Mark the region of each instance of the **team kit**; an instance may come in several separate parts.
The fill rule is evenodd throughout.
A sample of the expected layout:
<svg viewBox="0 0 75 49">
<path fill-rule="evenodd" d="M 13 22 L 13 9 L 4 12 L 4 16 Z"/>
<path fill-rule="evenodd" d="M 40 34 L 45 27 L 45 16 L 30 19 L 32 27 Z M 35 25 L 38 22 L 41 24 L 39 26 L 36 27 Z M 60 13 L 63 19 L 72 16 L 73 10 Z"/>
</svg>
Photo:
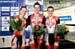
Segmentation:
<svg viewBox="0 0 75 49">
<path fill-rule="evenodd" d="M 25 18 L 27 11 L 28 10 L 26 6 L 21 6 L 21 8 L 19 10 L 19 15 L 14 16 L 11 20 L 10 23 L 10 30 L 13 34 L 13 37 L 11 43 L 11 48 L 14 49 L 26 49 L 26 45 L 25 47 L 26 44 L 25 31 L 24 31 L 27 26 L 30 26 L 30 32 L 29 45 L 30 49 L 41 49 L 42 42 L 43 43 L 44 43 L 46 47 L 46 49 L 58 49 L 59 43 L 59 36 L 57 36 L 55 32 L 56 32 L 56 25 L 59 25 L 60 24 L 60 20 L 59 20 L 58 16 L 54 16 L 53 14 L 54 10 L 54 7 L 52 6 L 48 6 L 46 9 L 46 11 L 48 15 L 47 17 L 43 16 L 45 15 L 40 13 L 40 9 L 41 5 L 40 6 L 39 2 L 35 2 L 33 6 L 34 10 L 34 13 L 28 16 L 28 18 Z"/>
</svg>

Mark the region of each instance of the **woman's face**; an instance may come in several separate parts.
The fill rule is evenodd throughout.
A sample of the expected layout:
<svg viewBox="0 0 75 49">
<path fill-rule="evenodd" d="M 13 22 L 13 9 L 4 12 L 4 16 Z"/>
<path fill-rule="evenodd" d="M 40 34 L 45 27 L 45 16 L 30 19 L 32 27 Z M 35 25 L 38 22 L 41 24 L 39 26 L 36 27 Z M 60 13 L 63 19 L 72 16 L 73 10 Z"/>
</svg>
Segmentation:
<svg viewBox="0 0 75 49">
<path fill-rule="evenodd" d="M 48 8 L 47 12 L 49 16 L 52 16 L 54 11 L 53 8 Z"/>
<path fill-rule="evenodd" d="M 40 5 L 35 5 L 34 7 L 34 11 L 35 13 L 39 13 L 40 9 Z"/>
<path fill-rule="evenodd" d="M 26 8 L 22 8 L 20 11 L 20 14 L 23 16 L 25 16 L 27 9 Z"/>
</svg>

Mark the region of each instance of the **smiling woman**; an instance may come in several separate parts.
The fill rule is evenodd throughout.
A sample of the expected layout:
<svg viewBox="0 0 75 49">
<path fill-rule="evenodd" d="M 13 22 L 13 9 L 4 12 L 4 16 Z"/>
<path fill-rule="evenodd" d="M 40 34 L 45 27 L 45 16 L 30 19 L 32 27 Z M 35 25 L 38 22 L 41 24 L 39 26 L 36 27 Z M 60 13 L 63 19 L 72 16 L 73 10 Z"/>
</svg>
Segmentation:
<svg viewBox="0 0 75 49">
<path fill-rule="evenodd" d="M 15 16 L 13 16 L 15 17 L 11 20 L 10 25 L 13 31 L 13 35 L 14 37 L 12 39 L 11 43 L 12 49 L 14 49 L 14 45 L 16 49 L 17 48 L 24 49 L 25 47 L 25 35 L 23 35 L 24 33 L 24 31 L 26 27 L 26 21 L 27 21 L 25 17 L 23 16 L 26 16 L 27 9 L 26 6 L 21 6 L 21 8 L 19 10 L 19 15 Z M 14 41 L 15 40 L 17 41 Z"/>
</svg>

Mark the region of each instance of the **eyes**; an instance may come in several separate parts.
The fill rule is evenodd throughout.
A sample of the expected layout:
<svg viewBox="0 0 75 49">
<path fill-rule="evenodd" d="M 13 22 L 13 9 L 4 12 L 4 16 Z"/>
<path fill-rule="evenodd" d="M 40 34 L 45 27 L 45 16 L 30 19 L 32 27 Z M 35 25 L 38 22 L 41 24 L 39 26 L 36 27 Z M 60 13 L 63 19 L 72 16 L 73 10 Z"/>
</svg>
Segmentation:
<svg viewBox="0 0 75 49">
<path fill-rule="evenodd" d="M 46 11 L 50 12 L 54 12 L 55 11 L 51 8 L 50 8 Z"/>
<path fill-rule="evenodd" d="M 21 12 L 27 12 L 27 9 L 26 8 L 22 8 Z"/>
<path fill-rule="evenodd" d="M 54 12 L 52 11 L 47 11 L 50 12 Z"/>
</svg>

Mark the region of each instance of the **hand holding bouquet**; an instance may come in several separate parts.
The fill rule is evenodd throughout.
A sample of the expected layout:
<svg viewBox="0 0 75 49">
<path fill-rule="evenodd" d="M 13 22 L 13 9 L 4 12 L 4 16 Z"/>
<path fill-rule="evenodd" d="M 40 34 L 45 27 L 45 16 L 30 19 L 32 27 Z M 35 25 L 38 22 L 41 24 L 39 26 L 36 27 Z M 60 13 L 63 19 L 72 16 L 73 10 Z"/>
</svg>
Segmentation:
<svg viewBox="0 0 75 49">
<path fill-rule="evenodd" d="M 33 29 L 33 34 L 37 36 L 39 36 L 45 32 L 44 29 L 44 27 L 43 26 L 35 25 Z"/>
</svg>

